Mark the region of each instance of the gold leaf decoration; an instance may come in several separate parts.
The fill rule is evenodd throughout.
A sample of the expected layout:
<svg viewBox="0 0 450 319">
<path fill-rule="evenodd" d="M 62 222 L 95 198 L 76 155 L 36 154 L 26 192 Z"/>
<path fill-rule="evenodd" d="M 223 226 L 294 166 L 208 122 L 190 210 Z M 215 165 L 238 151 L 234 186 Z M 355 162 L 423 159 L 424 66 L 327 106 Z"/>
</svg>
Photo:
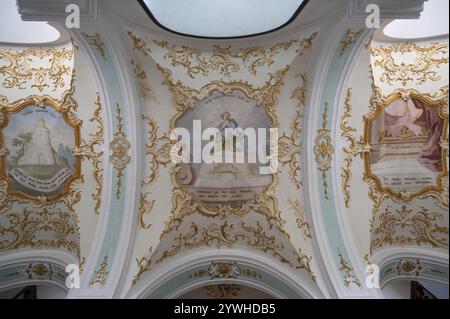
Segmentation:
<svg viewBox="0 0 450 319">
<path fill-rule="evenodd" d="M 93 46 L 104 59 L 105 57 L 104 44 L 102 41 L 99 33 L 96 33 L 92 35 L 86 34 L 88 33 L 83 32 L 82 34 L 85 36 L 89 43 L 89 44 Z"/>
<path fill-rule="evenodd" d="M 327 127 L 327 121 L 328 103 L 325 103 L 324 110 L 322 116 L 322 126 L 317 132 L 314 149 L 315 159 L 318 166 L 318 169 L 321 173 L 322 183 L 323 181 L 324 195 L 325 199 L 329 199 L 328 194 L 327 173 L 331 166 L 331 162 L 334 151 L 334 147 L 331 142 L 331 136 L 330 131 Z"/>
<path fill-rule="evenodd" d="M 142 118 L 148 126 L 149 143 L 145 144 L 146 151 L 146 155 L 151 155 L 150 172 L 149 177 L 146 177 L 142 183 L 142 185 L 149 185 L 154 182 L 155 182 L 158 175 L 159 164 L 165 166 L 171 161 L 170 152 L 171 148 L 174 143 L 166 134 L 158 135 L 158 127 L 154 119 L 150 116 L 142 115 Z"/>
<path fill-rule="evenodd" d="M 312 257 L 307 255 L 303 254 L 301 249 L 299 249 L 298 257 L 297 262 L 298 262 L 298 266 L 296 266 L 296 268 L 301 269 L 305 269 L 309 274 L 313 282 L 317 282 L 317 278 L 311 267 Z"/>
<path fill-rule="evenodd" d="M 54 91 L 58 88 L 63 88 L 66 84 L 66 77 L 70 78 L 72 70 L 70 62 L 73 57 L 73 52 L 72 48 L 31 48 L 22 50 L 14 50 L 10 49 L 0 50 L 0 79 L 2 79 L 2 86 L 7 89 L 12 88 L 24 89 L 29 88 L 36 88 L 40 92 L 52 86 Z"/>
<path fill-rule="evenodd" d="M 387 273 L 395 272 L 397 275 L 408 276 L 412 276 L 416 277 L 420 276 L 423 271 L 427 270 L 421 263 L 419 259 L 407 259 L 401 258 L 389 268 L 388 268 L 384 271 Z"/>
<path fill-rule="evenodd" d="M 259 67 L 272 65 L 275 61 L 275 57 L 279 52 L 288 50 L 292 47 L 296 47 L 296 54 L 303 55 L 312 45 L 318 33 L 313 33 L 312 35 L 301 40 L 290 40 L 282 43 L 278 43 L 267 49 L 263 47 L 256 47 L 236 49 L 231 49 L 231 47 L 222 48 L 218 46 L 213 47 L 212 52 L 209 56 L 203 55 L 200 49 L 183 46 L 177 46 L 164 41 L 154 41 L 154 43 L 165 50 L 164 59 L 169 59 L 174 67 L 179 66 L 183 67 L 189 77 L 194 78 L 198 75 L 207 76 L 210 71 L 215 71 L 223 75 L 228 77 L 233 73 L 239 72 L 241 63 L 245 66 L 252 75 L 256 76 Z"/>
<path fill-rule="evenodd" d="M 30 263 L 25 270 L 25 272 L 27 275 L 28 279 L 35 280 L 51 280 L 53 276 L 55 273 L 51 264 L 47 263 Z"/>
<path fill-rule="evenodd" d="M 151 224 L 146 224 L 144 220 L 144 216 L 145 214 L 149 214 L 152 210 L 155 202 L 155 200 L 151 200 L 149 199 L 150 195 L 149 193 L 144 193 L 146 194 L 140 194 L 140 199 L 138 211 L 140 216 L 140 227 L 144 229 L 149 229 L 151 226 Z"/>
<path fill-rule="evenodd" d="M 300 122 L 302 115 L 300 108 L 305 105 L 305 94 L 307 82 L 306 75 L 305 73 L 295 76 L 301 79 L 301 83 L 293 92 L 290 99 L 297 98 L 298 100 L 297 109 L 291 125 L 292 132 L 290 137 L 285 133 L 278 139 L 278 147 L 279 161 L 283 166 L 288 164 L 291 170 L 290 173 L 289 178 L 298 190 L 303 185 L 299 174 L 300 170 L 300 166 L 297 159 L 300 154 L 301 149 L 300 138 L 301 131 L 300 126 Z"/>
<path fill-rule="evenodd" d="M 362 288 L 361 282 L 360 281 L 354 273 L 353 269 L 343 257 L 338 247 L 338 255 L 340 259 L 339 268 L 339 269 L 344 275 L 344 284 L 346 288 L 349 288 L 352 283 L 356 285 L 360 288 Z"/>
<path fill-rule="evenodd" d="M 0 242 L 0 251 L 3 251 L 22 248 L 61 248 L 66 249 L 78 255 L 79 251 L 78 241 L 79 235 L 79 229 L 72 213 L 59 209 L 53 210 L 45 208 L 41 210 L 29 208 L 21 208 L 16 211 L 13 210 L 5 214 L 9 225 L 0 225 L 0 233 L 3 239 Z M 42 234 L 47 234 L 43 238 Z"/>
<path fill-rule="evenodd" d="M 141 277 L 146 271 L 150 270 L 151 258 L 153 254 L 153 247 L 150 247 L 146 255 L 140 259 L 135 258 L 137 263 L 138 269 L 138 271 L 134 277 L 132 281 L 132 286 L 134 286 Z"/>
<path fill-rule="evenodd" d="M 114 137 L 110 144 L 110 148 L 111 152 L 110 156 L 110 160 L 117 171 L 116 194 L 116 198 L 120 199 L 122 183 L 121 179 L 123 175 L 123 171 L 131 159 L 131 158 L 128 152 L 131 146 L 128 140 L 126 135 L 123 131 L 123 127 L 121 113 L 121 109 L 118 103 L 116 105 L 116 111 L 117 131 L 114 135 Z"/>
<path fill-rule="evenodd" d="M 448 64 L 449 60 L 448 55 L 448 44 L 444 44 L 432 43 L 424 46 L 413 42 L 400 42 L 387 46 L 371 46 L 371 55 L 374 57 L 373 66 L 381 68 L 381 82 L 391 85 L 398 83 L 405 87 L 409 83 L 419 85 L 424 84 L 427 80 L 435 81 L 439 81 L 441 77 L 436 70 L 443 64 Z M 408 56 L 408 59 L 403 59 L 404 56 Z"/>
<path fill-rule="evenodd" d="M 361 35 L 363 31 L 363 28 L 361 28 L 361 29 L 355 32 L 354 32 L 350 29 L 346 30 L 345 34 L 345 38 L 341 41 L 341 50 L 340 55 L 342 56 L 345 52 L 348 49 L 354 44 L 355 44 L 358 39 Z"/>
<path fill-rule="evenodd" d="M 353 158 L 359 155 L 362 159 L 364 153 L 370 152 L 371 148 L 370 145 L 364 143 L 362 135 L 358 138 L 355 137 L 356 129 L 350 126 L 348 122 L 351 117 L 352 107 L 351 103 L 352 95 L 352 89 L 348 88 L 344 104 L 344 110 L 341 119 L 340 127 L 341 131 L 341 136 L 350 144 L 342 148 L 345 155 L 344 160 L 344 165 L 341 169 L 342 189 L 344 193 L 344 202 L 346 207 L 349 208 L 351 196 L 350 193 L 351 168 Z"/>
<path fill-rule="evenodd" d="M 137 51 L 141 52 L 144 56 L 149 56 L 151 52 L 150 48 L 148 48 L 146 43 L 144 39 L 137 37 L 133 32 L 129 31 L 128 30 L 128 35 L 133 42 L 133 51 Z"/>
<path fill-rule="evenodd" d="M 134 72 L 138 81 L 140 88 L 140 95 L 146 99 L 150 100 L 148 101 L 153 101 L 158 102 L 157 96 L 155 94 L 152 89 L 147 82 L 147 76 L 145 71 L 141 68 L 139 64 L 138 64 L 132 60 L 131 59 L 131 63 L 134 67 Z"/>
<path fill-rule="evenodd" d="M 442 213 L 432 211 L 422 206 L 418 211 L 403 205 L 399 208 L 394 210 L 389 206 L 385 207 L 384 211 L 376 215 L 373 224 L 371 244 L 371 252 L 378 248 L 385 246 L 397 246 L 414 245 L 418 246 L 425 245 L 438 248 L 448 248 L 448 238 L 449 228 L 446 226 L 442 226 L 438 223 L 445 218 Z"/>
<path fill-rule="evenodd" d="M 289 204 L 291 209 L 296 212 L 297 220 L 297 225 L 298 227 L 302 232 L 305 238 L 307 238 L 311 239 L 311 236 L 308 223 L 305 219 L 304 210 L 303 205 L 296 199 L 288 198 L 287 201 Z"/>
<path fill-rule="evenodd" d="M 89 282 L 89 286 L 99 285 L 100 287 L 104 287 L 106 283 L 106 279 L 109 273 L 108 266 L 109 262 L 109 258 L 108 255 L 105 255 L 103 260 L 100 264 L 98 269 L 94 271 L 94 273 L 90 281 Z"/>
<path fill-rule="evenodd" d="M 224 222 L 218 223 L 214 222 L 204 227 L 192 222 L 186 232 L 180 232 L 175 236 L 174 241 L 167 249 L 161 252 L 149 250 L 148 254 L 137 261 L 139 269 L 132 282 L 134 284 L 141 278 L 142 274 L 150 270 L 154 264 L 158 264 L 175 255 L 183 249 L 191 249 L 206 246 L 214 246 L 218 248 L 224 247 L 230 247 L 239 242 L 247 245 L 251 248 L 259 250 L 270 254 L 280 260 L 280 262 L 288 265 L 291 267 L 305 270 L 311 275 L 311 280 L 316 281 L 315 276 L 311 269 L 311 257 L 302 254 L 301 251 L 297 254 L 297 261 L 293 262 L 283 255 L 284 245 L 278 242 L 275 236 L 267 233 L 258 221 L 253 226 L 244 222 L 240 222 L 239 228 L 225 220 Z"/>
<path fill-rule="evenodd" d="M 93 172 L 93 177 L 96 184 L 95 191 L 92 196 L 95 201 L 94 213 L 99 214 L 101 203 L 101 197 L 103 182 L 103 174 L 102 161 L 103 151 L 95 149 L 101 147 L 104 142 L 104 127 L 103 120 L 100 113 L 102 109 L 99 93 L 97 91 L 94 114 L 90 121 L 97 123 L 97 130 L 90 134 L 90 139 L 88 143 L 82 138 L 80 147 L 75 148 L 73 152 L 74 156 L 80 156 L 89 160 L 92 164 L 94 169 Z"/>
</svg>

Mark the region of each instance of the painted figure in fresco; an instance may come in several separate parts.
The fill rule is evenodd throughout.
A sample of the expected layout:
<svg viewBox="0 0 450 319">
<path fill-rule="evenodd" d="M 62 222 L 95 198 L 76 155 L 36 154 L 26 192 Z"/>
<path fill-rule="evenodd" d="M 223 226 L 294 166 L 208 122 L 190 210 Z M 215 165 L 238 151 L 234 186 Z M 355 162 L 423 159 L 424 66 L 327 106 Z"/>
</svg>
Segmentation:
<svg viewBox="0 0 450 319">
<path fill-rule="evenodd" d="M 226 128 L 230 128 L 234 129 L 238 128 L 238 124 L 232 117 L 231 119 L 231 115 L 229 112 L 225 112 L 221 114 L 221 117 L 223 121 L 220 125 L 219 128 L 221 132 L 223 137 L 225 137 L 225 130 Z"/>
<path fill-rule="evenodd" d="M 380 138 L 405 138 L 424 137 L 424 143 L 417 155 L 417 161 L 428 169 L 434 172 L 438 172 L 442 170 L 442 161 L 439 143 L 443 127 L 443 120 L 438 116 L 436 107 L 427 107 L 425 103 L 417 99 L 413 98 L 406 101 L 400 100 L 395 101 L 390 105 L 384 109 L 384 129 L 382 132 L 383 136 Z"/>
<path fill-rule="evenodd" d="M 223 121 L 219 124 L 220 135 L 222 135 L 217 137 L 222 139 L 222 149 L 225 150 L 226 145 L 226 141 L 229 137 L 233 138 L 233 151 L 237 150 L 236 149 L 236 140 L 233 136 L 233 132 L 230 130 L 226 130 L 229 129 L 237 129 L 239 126 L 236 120 L 234 120 L 229 112 L 223 112 L 220 117 Z"/>
</svg>

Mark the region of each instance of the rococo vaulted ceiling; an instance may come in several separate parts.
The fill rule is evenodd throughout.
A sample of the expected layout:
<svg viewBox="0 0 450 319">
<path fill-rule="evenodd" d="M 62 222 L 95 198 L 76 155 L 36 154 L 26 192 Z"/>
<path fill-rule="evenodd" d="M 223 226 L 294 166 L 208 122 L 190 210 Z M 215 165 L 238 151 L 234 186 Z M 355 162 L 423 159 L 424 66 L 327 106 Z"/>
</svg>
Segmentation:
<svg viewBox="0 0 450 319">
<path fill-rule="evenodd" d="M 35 23 L 48 38 L 23 39 L 11 31 L 0 38 L 0 297 L 12 297 L 25 286 L 37 285 L 43 296 L 79 298 L 408 298 L 410 281 L 419 281 L 426 287 L 448 287 L 448 31 L 434 31 L 433 37 L 409 35 L 407 40 L 382 31 L 393 19 L 417 19 L 424 8 L 424 0 L 334 0 L 285 1 L 283 6 L 264 0 L 256 12 L 244 5 L 228 9 L 226 1 L 218 1 L 224 13 L 238 11 L 234 25 L 208 5 L 205 11 L 181 7 L 170 11 L 166 1 L 73 0 L 19 1 L 11 1 L 10 23 Z M 201 119 L 203 127 L 219 125 L 227 117 L 245 127 L 278 128 L 278 171 L 261 177 L 249 166 L 173 163 L 171 130 L 180 126 L 192 132 L 192 120 Z M 366 24 L 366 6 L 375 3 L 380 10 L 380 29 Z M 68 28 L 66 6 L 75 3 L 80 9 L 80 27 Z M 80 288 L 67 289 L 68 264 L 80 267 Z M 380 287 L 372 287 L 366 279 L 375 274 Z M 188 12 L 197 19 L 179 19 Z"/>
</svg>

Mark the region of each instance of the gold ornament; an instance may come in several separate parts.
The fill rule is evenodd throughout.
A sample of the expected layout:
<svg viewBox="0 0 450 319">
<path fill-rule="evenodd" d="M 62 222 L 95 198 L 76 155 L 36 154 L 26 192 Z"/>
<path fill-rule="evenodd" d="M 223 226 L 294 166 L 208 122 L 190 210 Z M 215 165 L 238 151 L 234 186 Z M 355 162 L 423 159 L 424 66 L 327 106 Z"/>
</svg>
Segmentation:
<svg viewBox="0 0 450 319">
<path fill-rule="evenodd" d="M 104 287 L 106 283 L 106 279 L 109 273 L 108 266 L 109 262 L 109 258 L 106 254 L 103 260 L 100 264 L 98 269 L 94 271 L 94 272 L 93 276 L 89 282 L 89 286 L 99 285 L 100 287 Z"/>
<path fill-rule="evenodd" d="M 135 62 L 131 59 L 131 63 L 134 67 L 134 72 L 138 81 L 140 88 L 140 94 L 142 97 L 151 101 L 158 102 L 157 97 L 150 86 L 148 85 L 146 72 Z"/>
<path fill-rule="evenodd" d="M 341 50 L 340 55 L 342 56 L 345 52 L 348 49 L 354 44 L 355 44 L 357 40 L 361 35 L 363 31 L 362 27 L 359 31 L 353 32 L 349 28 L 345 33 L 345 37 L 341 42 Z"/>
<path fill-rule="evenodd" d="M 32 49 L 16 50 L 8 49 L 4 50 L 0 50 L 0 78 L 3 77 L 2 86 L 7 89 L 12 88 L 24 89 L 29 88 L 37 88 L 40 93 L 46 88 L 52 86 L 54 91 L 58 88 L 62 88 L 66 85 L 66 81 L 65 77 L 70 77 L 72 70 L 70 63 L 73 57 L 73 52 L 72 48 L 63 48 L 59 49 L 53 48 L 30 48 Z"/>
<path fill-rule="evenodd" d="M 138 51 L 142 52 L 145 56 L 149 56 L 151 54 L 151 50 L 148 48 L 146 43 L 143 39 L 136 36 L 133 32 L 129 31 L 128 30 L 128 34 L 130 38 L 133 42 L 133 51 Z"/>
<path fill-rule="evenodd" d="M 402 204 L 401 208 L 392 211 L 388 205 L 383 212 L 379 214 L 375 214 L 373 224 L 371 244 L 371 252 L 378 248 L 385 246 L 394 246 L 417 245 L 415 246 L 427 245 L 438 248 L 448 248 L 448 236 L 449 230 L 447 226 L 440 226 L 438 222 L 444 219 L 443 213 L 432 212 L 428 209 L 423 207 L 417 211 Z M 401 234 L 396 233 L 401 232 Z"/>
<path fill-rule="evenodd" d="M 267 49 L 263 47 L 256 47 L 237 49 L 231 49 L 231 47 L 222 48 L 218 46 L 213 47 L 212 52 L 209 56 L 203 55 L 200 49 L 183 46 L 177 46 L 164 41 L 154 41 L 154 43 L 165 50 L 164 59 L 169 59 L 174 67 L 180 66 L 184 68 L 189 77 L 194 78 L 198 75 L 208 76 L 210 71 L 215 71 L 225 76 L 230 77 L 232 73 L 240 72 L 240 65 L 246 66 L 251 75 L 256 76 L 258 68 L 272 65 L 275 61 L 275 57 L 279 52 L 288 50 L 294 46 L 298 55 L 303 55 L 312 45 L 318 33 L 313 33 L 312 35 L 301 40 L 291 40 L 273 45 L 271 48 Z"/>
<path fill-rule="evenodd" d="M 338 247 L 338 255 L 340 259 L 339 269 L 344 275 L 344 284 L 346 288 L 349 288 L 351 283 L 355 284 L 356 285 L 360 288 L 362 288 L 360 280 L 356 276 L 353 271 L 353 267 L 349 266 L 348 263 L 343 257 Z"/>
<path fill-rule="evenodd" d="M 327 173 L 331 166 L 331 162 L 334 151 L 334 147 L 331 142 L 331 136 L 330 131 L 327 127 L 327 121 L 328 103 L 325 103 L 325 107 L 322 116 L 322 127 L 317 132 L 314 149 L 315 159 L 318 166 L 318 169 L 321 173 L 322 183 L 323 181 L 324 195 L 325 199 L 329 199 L 327 190 L 328 186 L 327 181 Z"/>
<path fill-rule="evenodd" d="M 98 33 L 93 34 L 95 35 L 90 35 L 84 32 L 82 34 L 85 36 L 89 43 L 91 45 L 96 49 L 103 58 L 105 58 L 104 44 L 101 40 L 100 34 Z"/>
<path fill-rule="evenodd" d="M 138 210 L 140 217 L 140 227 L 144 229 L 149 229 L 151 226 L 151 224 L 146 224 L 144 220 L 144 214 L 148 214 L 152 211 L 154 204 L 156 200 L 151 200 L 149 199 L 150 195 L 149 193 L 145 193 L 140 195 L 140 204 Z"/>
<path fill-rule="evenodd" d="M 448 64 L 449 60 L 448 55 L 448 44 L 431 43 L 430 45 L 422 46 L 413 42 L 401 42 L 386 46 L 371 46 L 371 54 L 374 58 L 373 66 L 381 68 L 381 74 L 380 81 L 393 86 L 396 82 L 405 87 L 408 83 L 419 85 L 423 84 L 428 80 L 435 81 L 439 81 L 441 78 L 436 69 L 442 64 Z M 406 55 L 414 57 L 407 60 L 399 58 Z M 409 60 L 412 62 L 407 62 Z"/>
<path fill-rule="evenodd" d="M 81 145 L 73 150 L 73 155 L 88 159 L 91 162 L 94 169 L 92 174 L 96 184 L 95 191 L 92 196 L 95 202 L 94 212 L 98 215 L 101 204 L 101 197 L 103 182 L 103 174 L 102 161 L 103 151 L 97 151 L 96 148 L 102 146 L 104 142 L 104 127 L 103 120 L 100 115 L 102 107 L 99 95 L 97 91 L 94 114 L 90 121 L 97 123 L 97 130 L 93 133 L 90 134 L 90 139 L 87 143 L 84 139 L 81 139 Z"/>
<path fill-rule="evenodd" d="M 116 124 L 117 131 L 114 135 L 114 137 L 110 144 L 110 148 L 111 152 L 110 156 L 110 160 L 117 171 L 116 194 L 116 198 L 119 199 L 121 194 L 122 181 L 123 171 L 131 160 L 131 158 L 128 152 L 131 146 L 129 141 L 127 139 L 127 135 L 123 131 L 123 127 L 121 113 L 121 109 L 118 103 L 116 103 L 116 114 L 117 126 Z"/>
</svg>

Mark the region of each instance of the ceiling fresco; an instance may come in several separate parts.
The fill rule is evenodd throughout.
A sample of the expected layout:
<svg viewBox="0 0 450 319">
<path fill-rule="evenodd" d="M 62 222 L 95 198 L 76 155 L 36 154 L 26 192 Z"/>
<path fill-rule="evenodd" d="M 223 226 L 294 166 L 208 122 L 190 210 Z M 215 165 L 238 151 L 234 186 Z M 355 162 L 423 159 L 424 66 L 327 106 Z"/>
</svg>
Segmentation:
<svg viewBox="0 0 450 319">
<path fill-rule="evenodd" d="M 254 38 L 220 40 L 183 38 L 133 20 L 143 16 L 126 11 L 122 1 L 88 1 L 82 7 L 83 25 L 78 29 L 66 30 L 60 44 L 24 47 L 0 44 L 0 291 L 40 280 L 63 288 L 69 298 L 196 298 L 233 299 L 256 295 L 267 298 L 385 298 L 396 281 L 426 279 L 448 285 L 448 37 L 419 40 L 388 40 L 365 24 L 363 9 L 351 1 L 341 1 L 342 7 L 319 9 L 320 1 L 310 0 L 308 24 L 299 26 L 295 21 L 288 29 Z M 74 264 L 81 270 L 80 289 L 67 289 L 65 265 Z M 50 1 L 47 13 L 29 3 L 36 20 L 46 16 L 57 25 L 61 16 Z M 412 4 L 410 9 L 388 7 L 399 14 L 415 16 L 421 11 Z M 383 22 L 390 21 L 385 14 L 389 1 L 377 0 L 383 11 Z M 368 278 L 378 277 L 381 290 L 368 284 Z M 228 144 L 228 134 L 243 128 Z M 137 1 L 129 7 L 142 9 Z"/>
</svg>

